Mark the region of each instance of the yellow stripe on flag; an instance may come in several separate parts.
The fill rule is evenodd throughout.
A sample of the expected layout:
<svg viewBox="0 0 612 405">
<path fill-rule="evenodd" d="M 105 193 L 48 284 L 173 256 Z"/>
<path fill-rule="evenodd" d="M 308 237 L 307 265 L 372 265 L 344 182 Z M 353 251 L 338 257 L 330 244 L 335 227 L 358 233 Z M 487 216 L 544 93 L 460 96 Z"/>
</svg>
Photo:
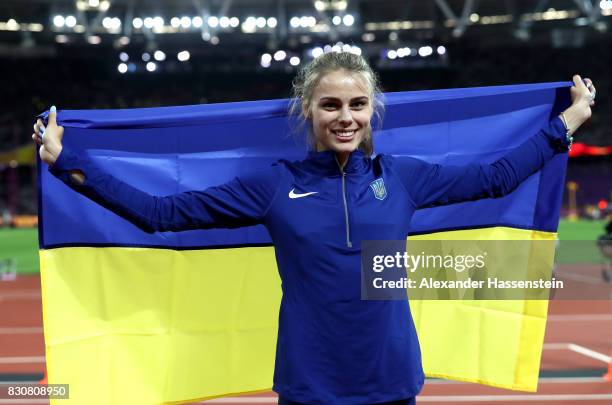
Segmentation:
<svg viewBox="0 0 612 405">
<path fill-rule="evenodd" d="M 103 405 L 181 403 L 224 395 L 267 390 L 271 388 L 281 291 L 273 247 L 176 251 L 170 249 L 69 247 L 40 251 L 44 325 L 49 383 L 70 383 L 70 399 L 51 402 L 60 405 L 80 404 Z M 464 301 L 412 301 L 411 306 L 422 348 L 424 367 L 428 375 L 529 391 L 536 389 L 548 301 Z M 556 234 L 505 228 L 492 228 L 438 233 L 417 237 L 447 240 L 554 240 Z"/>
<path fill-rule="evenodd" d="M 479 383 L 510 389 L 526 391 L 537 391 L 540 362 L 547 317 L 548 301 L 544 300 L 411 300 L 410 305 L 419 338 L 423 359 L 423 366 L 427 376 Z M 503 227 L 442 232 L 409 237 L 409 244 L 411 240 L 539 240 L 555 241 L 556 233 L 525 230 Z M 533 261 L 543 259 L 534 254 Z"/>
</svg>

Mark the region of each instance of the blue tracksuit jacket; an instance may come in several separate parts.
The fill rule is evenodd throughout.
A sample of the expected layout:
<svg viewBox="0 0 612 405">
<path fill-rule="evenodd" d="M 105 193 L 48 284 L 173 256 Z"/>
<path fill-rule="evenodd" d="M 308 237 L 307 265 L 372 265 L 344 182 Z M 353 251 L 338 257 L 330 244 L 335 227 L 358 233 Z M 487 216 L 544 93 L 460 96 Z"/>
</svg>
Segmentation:
<svg viewBox="0 0 612 405">
<path fill-rule="evenodd" d="M 360 270 L 360 245 L 362 240 L 402 240 L 409 233 L 411 216 L 418 208 L 461 201 L 502 196 L 510 192 L 556 153 L 568 149 L 563 124 L 555 117 L 548 126 L 493 164 L 458 166 L 441 166 L 413 159 L 399 161 L 390 156 L 379 155 L 371 159 L 358 150 L 351 154 L 344 168 L 339 168 L 334 152 L 310 152 L 305 160 L 297 162 L 280 161 L 270 167 L 254 171 L 220 186 L 163 197 L 153 197 L 99 170 L 89 162 L 65 148 L 50 171 L 71 187 L 128 219 L 148 232 L 220 227 L 236 227 L 257 224 L 265 225 L 273 240 L 283 293 L 280 312 L 274 384 L 274 390 L 287 399 L 308 404 L 370 404 L 412 397 L 419 393 L 424 381 L 419 344 L 407 301 L 361 301 Z M 86 175 L 86 182 L 78 187 L 69 180 L 69 169 L 79 169 Z"/>
</svg>

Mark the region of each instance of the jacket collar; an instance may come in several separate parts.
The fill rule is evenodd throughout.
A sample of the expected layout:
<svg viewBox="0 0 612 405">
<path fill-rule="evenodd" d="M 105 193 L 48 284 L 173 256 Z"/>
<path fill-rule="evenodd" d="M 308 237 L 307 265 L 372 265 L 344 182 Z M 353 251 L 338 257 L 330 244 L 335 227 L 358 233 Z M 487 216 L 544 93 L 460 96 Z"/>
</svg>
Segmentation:
<svg viewBox="0 0 612 405">
<path fill-rule="evenodd" d="M 336 155 L 335 151 L 321 151 L 323 152 L 310 151 L 303 163 L 311 170 L 324 175 L 341 175 L 341 170 Z M 368 167 L 369 159 L 362 150 L 356 150 L 351 152 L 343 169 L 346 174 L 361 173 L 367 171 Z"/>
</svg>

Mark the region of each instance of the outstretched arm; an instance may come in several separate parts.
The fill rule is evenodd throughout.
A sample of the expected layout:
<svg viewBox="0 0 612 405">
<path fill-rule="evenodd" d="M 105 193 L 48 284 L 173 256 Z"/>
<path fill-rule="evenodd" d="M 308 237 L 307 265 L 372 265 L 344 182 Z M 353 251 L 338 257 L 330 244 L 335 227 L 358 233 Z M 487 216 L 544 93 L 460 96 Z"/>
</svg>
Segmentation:
<svg viewBox="0 0 612 405">
<path fill-rule="evenodd" d="M 562 115 L 556 117 L 536 134 L 498 160 L 490 164 L 472 164 L 460 166 L 447 166 L 432 164 L 416 159 L 396 160 L 393 164 L 396 173 L 404 184 L 416 206 L 420 208 L 437 205 L 441 205 L 484 198 L 501 197 L 511 192 L 523 181 L 538 170 L 556 154 L 567 150 L 570 144 L 568 137 L 591 116 L 591 108 L 594 104 L 593 97 L 595 89 L 589 79 L 584 82 L 577 74 L 574 78 L 574 85 L 571 90 L 572 104 Z"/>
<path fill-rule="evenodd" d="M 112 176 L 100 169 L 87 159 L 81 157 L 62 145 L 63 128 L 56 125 L 56 112 L 52 109 L 49 116 L 48 124 L 43 134 L 42 122 L 37 122 L 33 138 L 41 146 L 40 151 L 41 159 L 49 165 L 49 171 L 73 189 L 130 221 L 147 232 L 164 231 L 176 231 L 192 229 L 221 227 L 232 228 L 257 224 L 262 222 L 280 181 L 280 171 L 278 165 L 253 172 L 224 184 L 201 191 L 193 191 L 162 197 L 152 196 Z"/>
</svg>

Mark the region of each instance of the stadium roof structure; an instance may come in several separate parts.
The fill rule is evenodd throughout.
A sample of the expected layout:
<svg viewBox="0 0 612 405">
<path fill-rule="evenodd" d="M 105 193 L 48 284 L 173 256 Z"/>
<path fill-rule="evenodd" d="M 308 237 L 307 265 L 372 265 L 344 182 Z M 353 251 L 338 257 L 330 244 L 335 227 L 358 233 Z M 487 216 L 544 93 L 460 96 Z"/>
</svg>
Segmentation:
<svg viewBox="0 0 612 405">
<path fill-rule="evenodd" d="M 435 42 L 442 44 L 466 40 L 476 40 L 483 44 L 549 43 L 554 46 L 580 47 L 591 39 L 609 35 L 612 18 L 612 0 L 390 0 L 163 0 L 157 1 L 133 0 L 1 0 L 0 5 L 0 54 L 36 55 L 42 52 L 51 53 L 58 47 L 102 46 L 111 45 L 118 49 L 139 43 L 150 49 L 163 45 L 170 48 L 229 46 L 238 52 L 242 48 L 255 47 L 273 52 L 279 49 L 303 49 L 318 45 L 342 43 L 368 47 L 397 47 Z"/>
</svg>

